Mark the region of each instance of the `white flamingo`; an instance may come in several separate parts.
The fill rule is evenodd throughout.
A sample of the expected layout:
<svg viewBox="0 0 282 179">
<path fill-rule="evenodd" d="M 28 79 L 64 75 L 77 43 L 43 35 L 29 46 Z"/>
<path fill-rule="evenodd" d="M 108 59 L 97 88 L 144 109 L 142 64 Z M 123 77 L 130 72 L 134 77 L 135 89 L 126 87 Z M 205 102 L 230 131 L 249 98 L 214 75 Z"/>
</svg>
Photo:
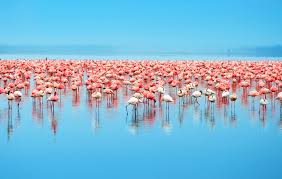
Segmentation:
<svg viewBox="0 0 282 179">
<path fill-rule="evenodd" d="M 202 91 L 201 90 L 199 91 L 195 91 L 192 93 L 192 97 L 194 97 L 196 102 L 199 104 L 198 99 L 199 98 L 202 96 Z"/>
</svg>

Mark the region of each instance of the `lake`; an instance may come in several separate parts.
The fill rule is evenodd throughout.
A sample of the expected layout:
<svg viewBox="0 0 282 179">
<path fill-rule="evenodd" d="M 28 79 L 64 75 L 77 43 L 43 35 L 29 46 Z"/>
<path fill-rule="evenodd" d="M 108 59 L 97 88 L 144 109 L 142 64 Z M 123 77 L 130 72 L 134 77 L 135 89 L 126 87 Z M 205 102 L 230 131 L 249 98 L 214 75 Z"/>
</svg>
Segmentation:
<svg viewBox="0 0 282 179">
<path fill-rule="evenodd" d="M 19 107 L 14 102 L 12 110 L 8 109 L 7 101 L 4 94 L 0 95 L 0 179 L 17 178 L 113 178 L 263 178 L 282 178 L 280 165 L 282 161 L 282 110 L 279 102 L 275 100 L 273 95 L 268 95 L 269 103 L 265 110 L 259 108 L 259 99 L 255 99 L 253 103 L 251 98 L 245 95 L 246 91 L 241 88 L 235 88 L 238 98 L 235 105 L 235 111 L 231 106 L 231 102 L 225 104 L 221 102 L 216 103 L 213 111 L 203 96 L 199 101 L 200 105 L 193 103 L 189 97 L 182 103 L 175 94 L 174 89 L 168 88 L 176 102 L 170 104 L 169 111 L 166 110 L 165 105 L 158 102 L 151 108 L 141 103 L 136 113 L 129 106 L 127 115 L 125 107 L 127 101 L 132 94 L 126 87 L 120 88 L 114 100 L 102 100 L 97 107 L 96 101 L 91 101 L 87 95 L 85 85 L 76 96 L 71 90 L 61 90 L 60 101 L 55 104 L 54 114 L 50 109 L 44 96 L 42 107 L 38 100 L 33 100 L 29 97 L 31 91 L 26 91 Z"/>
</svg>

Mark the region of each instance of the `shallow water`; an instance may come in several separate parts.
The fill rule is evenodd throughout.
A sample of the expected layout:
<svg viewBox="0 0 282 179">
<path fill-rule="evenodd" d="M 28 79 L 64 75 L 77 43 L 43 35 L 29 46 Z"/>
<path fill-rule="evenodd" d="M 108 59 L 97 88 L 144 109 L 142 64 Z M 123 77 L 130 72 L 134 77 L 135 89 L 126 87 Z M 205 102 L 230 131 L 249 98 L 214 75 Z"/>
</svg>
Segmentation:
<svg viewBox="0 0 282 179">
<path fill-rule="evenodd" d="M 281 178 L 280 165 L 282 161 L 282 145 L 281 141 L 282 135 L 282 121 L 280 104 L 272 98 L 270 103 L 265 110 L 259 110 L 258 99 L 253 104 L 251 99 L 243 95 L 243 89 L 236 90 L 239 97 L 233 111 L 230 103 L 217 102 L 214 107 L 214 112 L 206 103 L 203 96 L 200 100 L 200 105 L 196 105 L 188 98 L 183 105 L 174 95 L 176 102 L 169 107 L 169 114 L 166 110 L 165 104 L 160 105 L 158 101 L 153 108 L 141 104 L 136 114 L 130 106 L 126 115 L 125 105 L 132 92 L 124 88 L 119 90 L 116 99 L 107 101 L 104 97 L 98 108 L 95 101 L 90 101 L 87 97 L 84 86 L 78 95 L 73 94 L 71 90 L 61 91 L 61 101 L 55 105 L 55 113 L 51 112 L 44 97 L 42 107 L 38 100 L 33 101 L 27 94 L 23 99 L 18 110 L 16 103 L 13 104 L 12 112 L 8 110 L 7 101 L 4 95 L 0 95 L 0 178 L 110 178 L 247 178 Z M 170 89 L 172 95 L 176 89 Z"/>
</svg>

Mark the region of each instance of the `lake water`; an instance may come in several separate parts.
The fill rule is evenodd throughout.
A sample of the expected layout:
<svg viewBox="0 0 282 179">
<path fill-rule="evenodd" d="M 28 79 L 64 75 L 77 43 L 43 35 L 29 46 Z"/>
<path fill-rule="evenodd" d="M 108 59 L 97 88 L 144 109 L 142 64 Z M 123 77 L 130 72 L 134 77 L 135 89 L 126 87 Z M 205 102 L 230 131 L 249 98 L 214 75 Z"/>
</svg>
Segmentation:
<svg viewBox="0 0 282 179">
<path fill-rule="evenodd" d="M 16 103 L 13 104 L 12 112 L 8 110 L 7 100 L 3 93 L 0 97 L 0 179 L 29 178 L 47 178 L 163 178 L 272 178 L 282 178 L 281 168 L 282 158 L 282 113 L 280 103 L 272 96 L 268 96 L 270 102 L 265 110 L 259 110 L 259 98 L 254 101 L 246 96 L 246 92 L 238 88 L 234 89 L 239 97 L 235 106 L 235 110 L 231 110 L 231 103 L 216 102 L 214 111 L 206 104 L 204 96 L 199 101 L 201 105 L 196 105 L 188 98 L 183 105 L 175 95 L 176 102 L 170 105 L 169 114 L 164 105 L 157 102 L 154 107 L 145 107 L 141 104 L 136 115 L 129 106 L 128 116 L 125 109 L 126 102 L 132 93 L 125 88 L 120 89 L 116 98 L 111 101 L 103 100 L 97 107 L 95 102 L 88 99 L 84 86 L 78 95 L 73 94 L 71 90 L 61 91 L 61 102 L 56 103 L 54 114 L 50 110 L 45 98 L 41 107 L 39 101 L 34 101 L 29 97 L 30 91 L 24 96 L 18 110 Z M 170 89 L 170 94 L 175 94 L 174 89 Z"/>
</svg>

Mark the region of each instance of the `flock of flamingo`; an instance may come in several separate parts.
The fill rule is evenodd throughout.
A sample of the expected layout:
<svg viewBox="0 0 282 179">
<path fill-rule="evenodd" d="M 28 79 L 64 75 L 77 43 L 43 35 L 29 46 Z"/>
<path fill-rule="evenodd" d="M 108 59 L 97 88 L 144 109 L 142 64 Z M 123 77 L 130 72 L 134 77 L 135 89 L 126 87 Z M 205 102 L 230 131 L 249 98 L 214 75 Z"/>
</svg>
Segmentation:
<svg viewBox="0 0 282 179">
<path fill-rule="evenodd" d="M 259 110 L 265 110 L 270 100 L 274 97 L 275 101 L 282 103 L 282 61 L 163 61 L 145 60 L 141 61 L 113 60 L 45 60 L 0 60 L 0 94 L 5 94 L 8 104 L 8 109 L 12 110 L 13 105 L 21 106 L 22 95 L 28 95 L 36 105 L 44 106 L 45 103 L 54 113 L 56 103 L 64 99 L 60 97 L 61 91 L 71 91 L 76 97 L 84 88 L 88 98 L 96 103 L 98 109 L 100 102 L 104 100 L 110 103 L 117 97 L 117 92 L 122 88 L 127 90 L 128 100 L 124 107 L 128 115 L 128 107 L 132 105 L 132 113 L 136 115 L 140 105 L 147 109 L 160 107 L 163 103 L 166 107 L 166 112 L 169 116 L 169 106 L 177 101 L 181 104 L 185 104 L 189 101 L 191 105 L 201 105 L 198 98 L 205 98 L 205 104 L 210 106 L 212 112 L 215 104 L 219 102 L 231 106 L 231 110 L 235 110 L 236 101 L 239 96 L 235 93 L 238 89 L 243 91 L 241 95 L 252 99 L 252 105 L 260 105 Z"/>
</svg>

